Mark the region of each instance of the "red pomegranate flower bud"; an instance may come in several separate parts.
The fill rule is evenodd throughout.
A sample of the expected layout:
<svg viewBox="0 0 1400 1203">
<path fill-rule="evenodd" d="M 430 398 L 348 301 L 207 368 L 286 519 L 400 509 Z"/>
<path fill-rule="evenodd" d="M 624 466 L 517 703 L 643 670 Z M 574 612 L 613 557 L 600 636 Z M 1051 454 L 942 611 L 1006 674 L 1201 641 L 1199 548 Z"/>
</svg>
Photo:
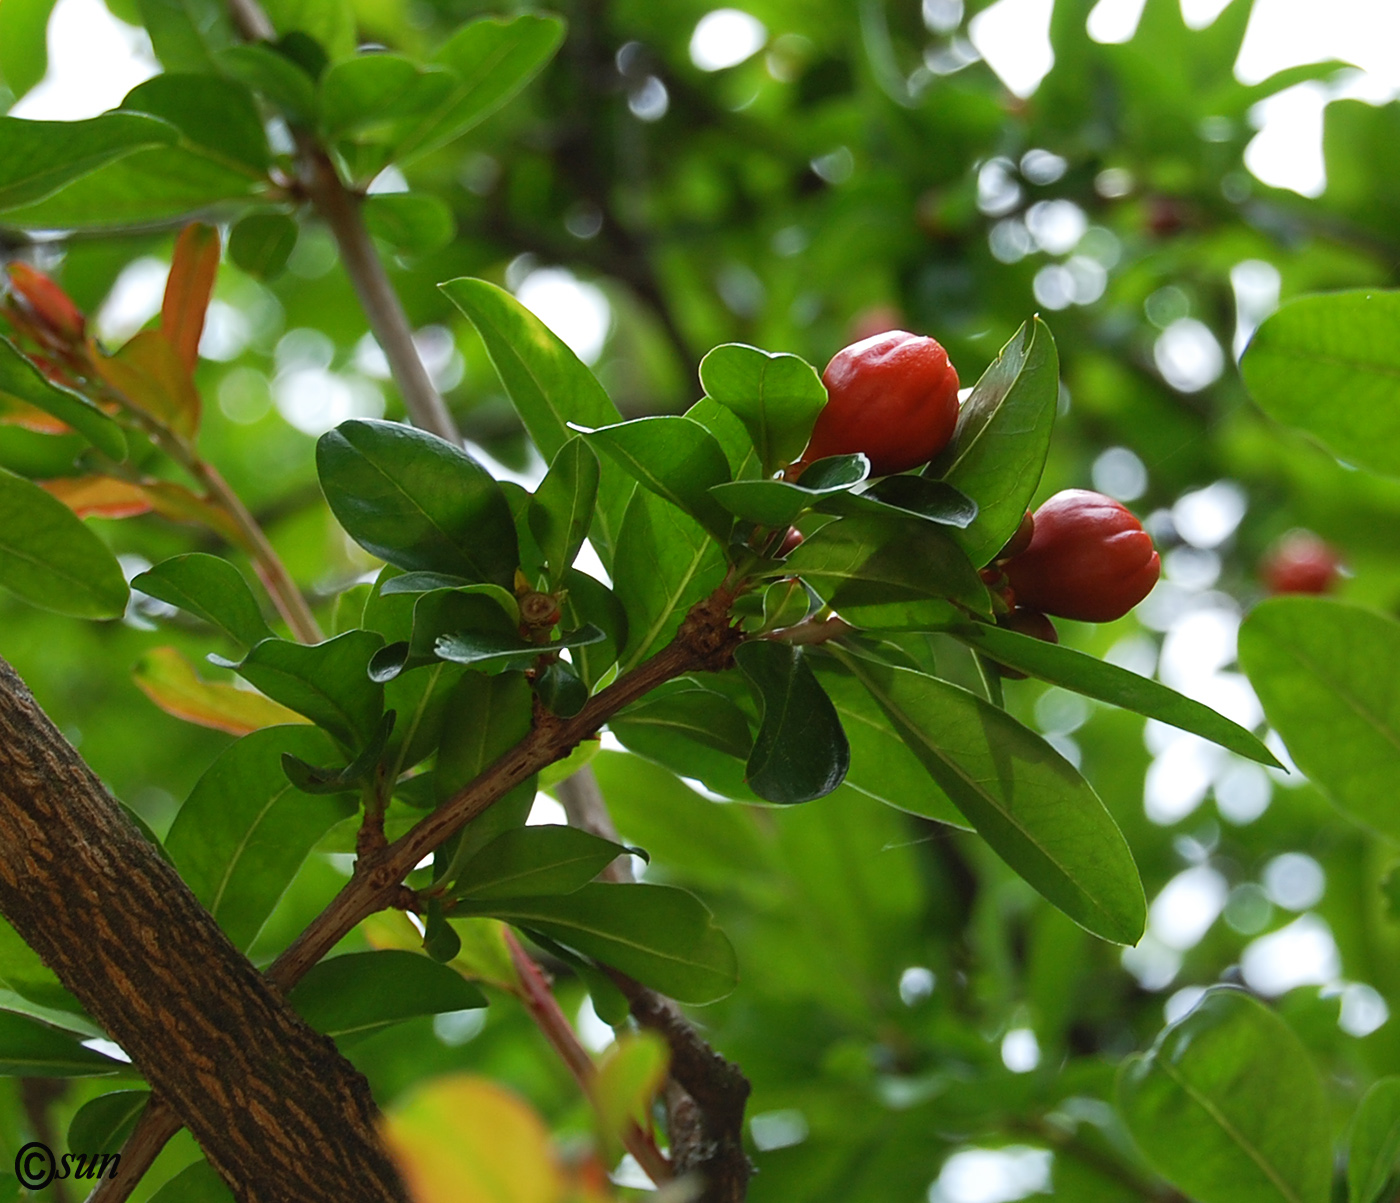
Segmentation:
<svg viewBox="0 0 1400 1203">
<path fill-rule="evenodd" d="M 10 263 L 7 268 L 13 290 L 24 298 L 33 312 L 49 330 L 67 344 L 82 343 L 85 330 L 85 317 L 63 290 L 45 274 L 24 263 Z"/>
<path fill-rule="evenodd" d="M 805 465 L 829 456 L 862 452 L 870 459 L 873 476 L 891 475 L 924 464 L 944 449 L 952 438 L 958 415 L 958 376 L 942 346 L 934 339 L 896 330 L 873 336 L 839 351 L 829 363 L 822 377 L 830 398 L 818 417 L 808 446 L 799 463 Z"/>
<path fill-rule="evenodd" d="M 1161 565 L 1151 539 L 1134 516 L 1116 500 L 1087 490 L 1067 490 L 1053 496 L 1035 512 L 1033 535 L 1028 548 L 1002 565 L 1020 605 L 1048 614 L 1084 621 L 1107 622 L 1120 618 L 1146 597 L 1158 579 Z"/>
<path fill-rule="evenodd" d="M 1277 594 L 1295 593 L 1316 594 L 1329 592 L 1335 586 L 1340 566 L 1339 556 L 1329 544 L 1311 532 L 1298 530 L 1285 535 L 1274 544 L 1261 562 L 1260 569 L 1261 575 L 1270 593 Z"/>
</svg>

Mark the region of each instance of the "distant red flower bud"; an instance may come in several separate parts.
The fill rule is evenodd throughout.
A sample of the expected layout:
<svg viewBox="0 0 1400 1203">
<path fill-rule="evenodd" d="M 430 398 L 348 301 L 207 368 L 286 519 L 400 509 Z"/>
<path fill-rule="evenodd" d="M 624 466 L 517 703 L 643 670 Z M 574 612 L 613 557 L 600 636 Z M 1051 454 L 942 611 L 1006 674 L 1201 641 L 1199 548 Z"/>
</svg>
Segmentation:
<svg viewBox="0 0 1400 1203">
<path fill-rule="evenodd" d="M 1329 592 L 1337 582 L 1340 563 L 1339 555 L 1328 543 L 1310 532 L 1299 530 L 1285 535 L 1274 544 L 1261 562 L 1260 573 L 1269 591 L 1274 594 L 1300 593 L 1317 594 Z"/>
</svg>

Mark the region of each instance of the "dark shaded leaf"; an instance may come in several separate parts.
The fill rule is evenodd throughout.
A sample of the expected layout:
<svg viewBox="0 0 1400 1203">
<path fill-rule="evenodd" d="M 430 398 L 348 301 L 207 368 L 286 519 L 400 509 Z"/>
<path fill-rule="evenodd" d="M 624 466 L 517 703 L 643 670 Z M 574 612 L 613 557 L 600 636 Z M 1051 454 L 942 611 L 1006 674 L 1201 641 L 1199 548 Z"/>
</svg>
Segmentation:
<svg viewBox="0 0 1400 1203">
<path fill-rule="evenodd" d="M 134 1129 L 138 1118 L 151 1098 L 151 1093 L 146 1090 L 124 1090 L 101 1095 L 85 1103 L 73 1117 L 68 1130 L 67 1148 L 87 1153 L 119 1153 L 123 1144 Z"/>
<path fill-rule="evenodd" d="M 297 243 L 299 228 L 295 219 L 285 213 L 250 213 L 235 223 L 230 232 L 228 246 L 229 258 L 244 272 L 265 280 L 275 279 L 281 274 Z"/>
<path fill-rule="evenodd" d="M 85 1047 L 77 1036 L 29 1017 L 0 1010 L 0 1076 L 42 1078 L 104 1075 L 125 1070 L 126 1063 Z"/>
</svg>

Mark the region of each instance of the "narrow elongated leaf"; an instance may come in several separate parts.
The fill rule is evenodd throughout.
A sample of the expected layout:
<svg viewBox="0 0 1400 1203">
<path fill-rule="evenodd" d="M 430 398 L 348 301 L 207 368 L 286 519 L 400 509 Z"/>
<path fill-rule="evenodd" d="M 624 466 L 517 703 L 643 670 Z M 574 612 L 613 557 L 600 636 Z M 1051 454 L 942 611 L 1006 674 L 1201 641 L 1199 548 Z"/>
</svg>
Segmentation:
<svg viewBox="0 0 1400 1203">
<path fill-rule="evenodd" d="M 477 329 L 506 390 L 529 435 L 546 461 L 550 462 L 573 433 L 570 422 L 594 429 L 622 421 L 620 413 L 590 370 L 564 342 L 509 293 L 481 279 L 460 278 L 440 286 L 449 299 L 463 311 Z M 590 534 L 604 566 L 611 571 L 614 551 L 635 482 L 611 460 L 601 465 L 597 512 Z"/>
<path fill-rule="evenodd" d="M 523 14 L 512 19 L 486 18 L 469 22 L 454 33 L 435 55 L 435 62 L 453 70 L 457 77 L 452 89 L 426 117 L 400 140 L 394 157 L 405 161 L 448 143 L 478 124 L 523 88 L 553 56 L 563 38 L 563 23 L 556 17 Z"/>
<path fill-rule="evenodd" d="M 67 506 L 30 481 L 0 467 L 0 585 L 37 607 L 84 618 L 117 618 L 124 612 L 129 592 L 120 565 L 102 540 L 82 523 Z"/>
<path fill-rule="evenodd" d="M 807 663 L 801 647 L 763 639 L 743 643 L 735 651 L 735 661 L 761 703 L 761 724 L 747 763 L 746 782 L 761 798 L 778 803 L 796 803 L 823 797 L 843 782 L 850 762 L 850 749 L 837 712 Z"/>
<path fill-rule="evenodd" d="M 732 517 L 710 493 L 710 489 L 729 480 L 729 462 L 718 442 L 702 425 L 686 417 L 661 416 L 638 419 L 586 432 L 590 443 L 608 455 L 641 485 L 687 513 L 725 544 L 733 524 Z"/>
<path fill-rule="evenodd" d="M 618 542 L 615 565 L 616 591 L 627 615 L 627 641 L 619 660 L 624 671 L 661 650 L 675 634 L 689 609 L 719 585 L 726 569 L 722 551 L 699 524 L 646 489 L 637 491 L 631 500 Z"/>
<path fill-rule="evenodd" d="M 950 631 L 960 640 L 998 662 L 1073 691 L 1130 710 L 1208 739 L 1238 754 L 1271 767 L 1282 767 L 1272 753 L 1251 732 L 1207 707 L 1151 679 L 1077 651 L 988 624 L 963 623 Z"/>
<path fill-rule="evenodd" d="M 487 1006 L 486 996 L 454 970 L 412 951 L 388 950 L 337 955 L 313 966 L 288 995 L 288 1001 L 313 1028 L 335 1039 L 342 1048 L 399 1022 L 421 1016 Z"/>
<path fill-rule="evenodd" d="M 121 427 L 101 410 L 79 394 L 49 381 L 19 351 L 9 340 L 0 337 L 0 393 L 8 394 L 39 408 L 85 436 L 104 454 L 117 461 L 125 460 L 127 452 L 126 439 Z"/>
<path fill-rule="evenodd" d="M 700 378 L 708 396 L 735 413 L 744 423 L 752 439 L 765 476 L 796 459 L 806 444 L 817 416 L 826 403 L 827 393 L 814 367 L 793 354 L 775 354 L 741 344 L 727 344 L 710 351 L 700 363 Z"/>
<path fill-rule="evenodd" d="M 0 10 L 0 78 L 16 100 L 20 98 L 42 79 L 47 70 L 47 25 L 56 0 L 9 0 Z"/>
<path fill-rule="evenodd" d="M 1343 460 L 1392 476 L 1400 476 L 1400 311 L 1400 291 L 1363 290 L 1302 297 L 1289 302 L 1266 320 L 1255 334 L 1240 366 L 1246 385 L 1260 407 L 1277 420 L 1307 432 Z"/>
<path fill-rule="evenodd" d="M 703 903 L 686 891 L 658 885 L 592 883 L 569 895 L 461 903 L 457 913 L 488 914 L 542 934 L 620 971 L 679 1001 L 699 1004 L 715 1001 L 731 992 L 737 982 L 737 964 L 733 948 Z"/>
<path fill-rule="evenodd" d="M 186 610 L 221 630 L 235 641 L 250 646 L 272 636 L 251 589 L 238 569 L 222 558 L 202 553 L 189 553 L 168 559 L 134 578 L 132 585 L 146 594 Z"/>
<path fill-rule="evenodd" d="M 558 638 L 542 644 L 534 644 L 519 638 L 503 638 L 487 633 L 466 632 L 442 636 L 437 639 L 435 646 L 438 658 L 474 667 L 479 671 L 498 671 L 511 668 L 527 668 L 542 654 L 599 642 L 605 638 L 602 631 L 592 627 L 586 627 L 578 631 L 565 632 Z"/>
<path fill-rule="evenodd" d="M 965 530 L 976 518 L 979 508 L 974 501 L 945 482 L 909 475 L 896 475 L 881 479 L 863 493 L 837 492 L 823 498 L 816 507 L 819 511 L 845 515 L 864 512 L 878 515 L 889 513 L 892 507 L 896 512 L 913 514 L 942 526 Z"/>
<path fill-rule="evenodd" d="M 162 710 L 182 720 L 236 735 L 244 735 L 265 727 L 306 722 L 299 714 L 258 693 L 223 682 L 211 682 L 201 679 L 185 655 L 173 647 L 157 647 L 147 650 L 134 665 L 132 672 L 134 683 Z"/>
<path fill-rule="evenodd" d="M 1400 672 L 1400 622 L 1361 607 L 1324 598 L 1295 596 L 1274 598 L 1260 604 L 1246 619 L 1239 633 L 1239 660 L 1258 694 L 1269 722 L 1283 739 L 1296 764 L 1346 813 L 1392 838 L 1400 839 L 1400 816 L 1394 804 L 1394 788 L 1400 769 L 1400 695 L 1394 687 Z"/>
<path fill-rule="evenodd" d="M 858 513 L 823 527 L 786 557 L 786 572 L 801 576 L 852 625 L 873 629 L 938 629 L 957 613 L 950 601 L 984 612 L 991 611 L 986 588 L 948 530 L 921 519 L 893 512 L 885 514 Z"/>
<path fill-rule="evenodd" d="M 451 891 L 455 897 L 477 900 L 568 894 L 587 884 L 627 849 L 616 843 L 569 826 L 555 825 L 533 825 L 505 831 L 465 863 Z"/>
<path fill-rule="evenodd" d="M 925 475 L 939 477 L 978 504 L 978 516 L 956 539 L 970 560 L 979 567 L 988 562 L 1016 530 L 1038 486 L 1048 449 L 1058 401 L 1058 357 L 1053 338 L 1040 318 L 1034 318 L 1021 328 L 979 380 L 961 410 L 952 445 L 926 471 Z"/>
<path fill-rule="evenodd" d="M 399 423 L 353 419 L 322 436 L 317 445 L 317 466 L 327 499 L 340 524 L 364 549 L 406 570 L 435 571 L 510 588 L 518 562 L 518 550 L 513 519 L 500 487 L 473 458 L 444 440 Z"/>
<path fill-rule="evenodd" d="M 1307 1050 L 1282 1019 L 1242 990 L 1213 987 L 1187 1015 L 1164 1030 L 1149 1053 L 1124 1061 L 1118 1077 L 1118 1108 L 1139 1147 L 1164 1176 L 1200 1203 L 1327 1203 L 1331 1198 L 1332 1154 L 1327 1102 Z"/>
<path fill-rule="evenodd" d="M 176 241 L 161 310 L 161 330 L 188 372 L 193 372 L 198 359 L 198 349 L 220 259 L 221 245 L 217 228 L 200 223 L 192 223 L 182 230 Z"/>
<path fill-rule="evenodd" d="M 951 684 L 912 670 L 888 666 L 833 648 L 833 653 L 869 691 L 898 734 L 976 830 L 1004 860 L 1047 899 L 1088 930 L 1116 943 L 1135 944 L 1144 930 L 1146 905 L 1136 867 L 1125 839 L 1091 787 L 1058 752 L 1002 710 Z"/>
<path fill-rule="evenodd" d="M 1376 1082 L 1363 1096 L 1351 1126 L 1347 1172 L 1350 1203 L 1384 1203 L 1385 1198 L 1393 1198 L 1395 1178 L 1400 1169 L 1400 1077 L 1388 1077 Z"/>
<path fill-rule="evenodd" d="M 557 589 L 585 539 L 595 510 L 599 478 L 599 465 L 596 457 L 582 438 L 575 438 L 566 443 L 555 456 L 549 471 L 536 491 L 529 508 L 529 524 L 549 567 L 551 584 Z"/>
<path fill-rule="evenodd" d="M 84 1104 L 74 1116 L 68 1131 L 68 1148 L 89 1153 L 119 1153 L 126 1139 L 134 1129 L 137 1120 L 152 1096 L 148 1090 L 124 1090 L 101 1095 Z"/>
<path fill-rule="evenodd" d="M 0 115 L 0 212 L 42 200 L 70 182 L 116 160 L 146 148 L 174 144 L 179 132 L 165 121 L 135 113 L 109 112 L 88 120 L 72 122 L 34 121 Z"/>
<path fill-rule="evenodd" d="M 26 1016 L 0 1010 L 0 1076 L 41 1078 L 103 1075 L 124 1070 L 126 1063 L 85 1047 L 76 1035 L 50 1026 Z"/>
<path fill-rule="evenodd" d="M 736 480 L 711 487 L 710 492 L 718 502 L 737 516 L 764 526 L 779 528 L 791 524 L 804 512 L 829 495 L 846 495 L 851 486 L 858 484 L 868 476 L 869 462 L 863 454 L 830 457 L 816 462 L 803 475 L 803 484 L 769 479 Z"/>
<path fill-rule="evenodd" d="M 226 749 L 205 772 L 175 818 L 164 846 L 182 877 L 239 948 L 249 947 L 312 848 L 331 827 L 356 811 L 356 799 L 345 795 L 309 796 L 295 789 L 283 771 L 281 757 L 289 752 L 311 763 L 325 763 L 336 754 L 326 734 L 310 726 L 285 726 L 254 732 Z"/>
</svg>

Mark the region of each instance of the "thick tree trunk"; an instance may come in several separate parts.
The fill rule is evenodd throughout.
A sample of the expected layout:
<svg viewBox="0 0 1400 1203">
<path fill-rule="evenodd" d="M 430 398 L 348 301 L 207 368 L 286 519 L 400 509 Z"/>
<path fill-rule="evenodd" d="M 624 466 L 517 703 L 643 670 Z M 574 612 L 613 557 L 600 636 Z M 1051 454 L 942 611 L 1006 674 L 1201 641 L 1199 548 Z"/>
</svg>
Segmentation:
<svg viewBox="0 0 1400 1203">
<path fill-rule="evenodd" d="M 10 666 L 0 658 L 0 911 L 118 1043 L 189 1128 L 239 1199 L 254 1203 L 339 1203 L 362 1200 L 403 1202 L 406 1194 L 375 1132 L 375 1107 L 364 1079 L 340 1056 L 332 1042 L 309 1028 L 233 945 L 171 867 L 143 837 L 41 710 Z"/>
</svg>

